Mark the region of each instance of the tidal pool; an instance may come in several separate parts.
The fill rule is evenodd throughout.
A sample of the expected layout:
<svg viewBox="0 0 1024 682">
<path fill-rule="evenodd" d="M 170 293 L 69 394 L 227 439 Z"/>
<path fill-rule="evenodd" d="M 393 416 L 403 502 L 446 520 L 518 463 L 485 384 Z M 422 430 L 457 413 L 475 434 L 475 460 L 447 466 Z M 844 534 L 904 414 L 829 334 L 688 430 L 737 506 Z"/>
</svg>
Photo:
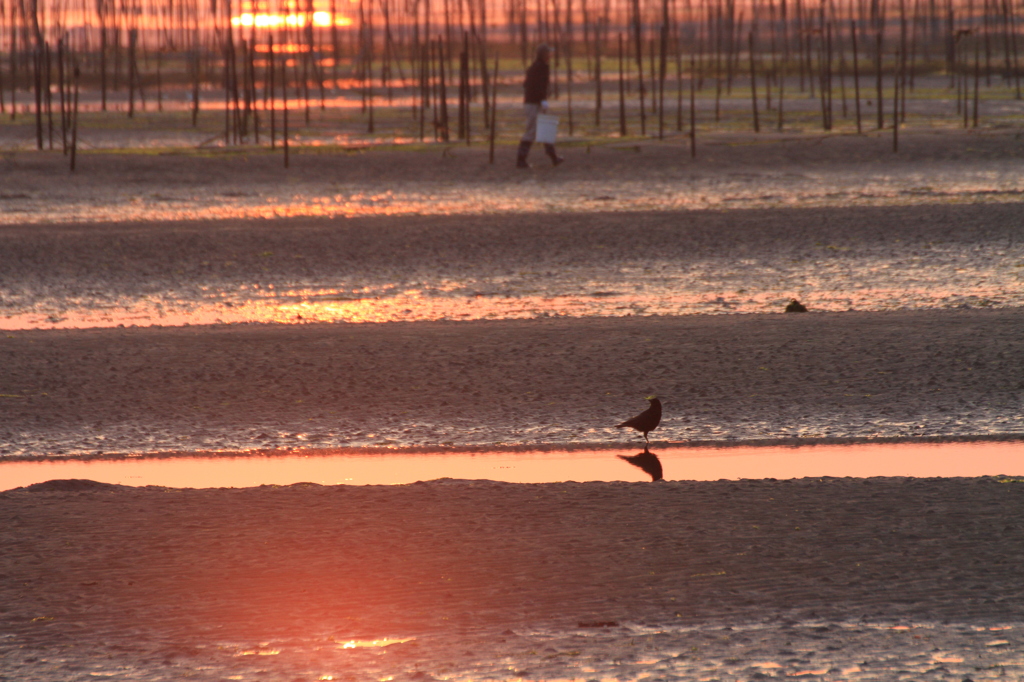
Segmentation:
<svg viewBox="0 0 1024 682">
<path fill-rule="evenodd" d="M 397 485 L 442 478 L 479 479 L 519 483 L 538 483 L 572 481 L 649 481 L 652 475 L 621 458 L 641 454 L 641 449 L 624 450 L 502 451 L 412 453 L 399 451 L 354 454 L 332 449 L 284 451 L 276 455 L 241 456 L 237 453 L 198 453 L 190 456 L 0 462 L 0 491 L 56 479 L 86 479 L 119 485 L 194 488 L 284 485 L 305 482 L 327 485 Z M 672 447 L 654 449 L 666 480 L 764 479 L 769 478 L 906 476 L 911 477 L 947 477 L 1008 476 L 1024 473 L 1024 442 L 1014 441 L 928 443 L 902 442 L 796 446 Z"/>
</svg>

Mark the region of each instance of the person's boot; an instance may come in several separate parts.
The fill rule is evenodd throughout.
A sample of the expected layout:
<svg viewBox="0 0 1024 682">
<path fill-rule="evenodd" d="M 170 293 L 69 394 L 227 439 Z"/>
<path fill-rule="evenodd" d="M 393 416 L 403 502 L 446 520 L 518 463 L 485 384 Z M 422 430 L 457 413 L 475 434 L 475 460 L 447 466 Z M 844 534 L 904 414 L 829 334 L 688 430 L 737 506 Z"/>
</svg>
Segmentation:
<svg viewBox="0 0 1024 682">
<path fill-rule="evenodd" d="M 553 144 L 545 144 L 545 152 L 551 159 L 554 166 L 558 166 L 566 160 L 557 154 L 555 148 Z"/>
<path fill-rule="evenodd" d="M 532 141 L 521 141 L 518 150 L 517 154 L 516 167 L 526 169 L 530 168 L 527 159 L 529 153 L 532 145 Z"/>
</svg>

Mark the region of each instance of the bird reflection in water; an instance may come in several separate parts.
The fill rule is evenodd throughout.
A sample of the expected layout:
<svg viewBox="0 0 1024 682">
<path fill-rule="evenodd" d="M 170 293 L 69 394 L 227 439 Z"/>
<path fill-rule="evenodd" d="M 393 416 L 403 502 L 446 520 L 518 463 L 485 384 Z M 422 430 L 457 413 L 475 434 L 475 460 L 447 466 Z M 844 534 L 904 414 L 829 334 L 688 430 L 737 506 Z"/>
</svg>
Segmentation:
<svg viewBox="0 0 1024 682">
<path fill-rule="evenodd" d="M 657 456 L 649 451 L 648 446 L 645 446 L 645 450 L 641 453 L 632 456 L 618 455 L 618 457 L 641 469 L 651 477 L 653 481 L 663 480 L 663 471 L 661 462 Z"/>
</svg>

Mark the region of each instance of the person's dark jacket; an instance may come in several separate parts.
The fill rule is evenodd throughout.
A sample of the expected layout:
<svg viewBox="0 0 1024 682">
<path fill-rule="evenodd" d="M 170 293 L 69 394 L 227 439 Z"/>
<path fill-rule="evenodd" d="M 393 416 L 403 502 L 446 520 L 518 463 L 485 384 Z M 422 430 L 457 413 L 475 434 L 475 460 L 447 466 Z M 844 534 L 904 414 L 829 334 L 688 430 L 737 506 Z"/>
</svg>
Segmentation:
<svg viewBox="0 0 1024 682">
<path fill-rule="evenodd" d="M 547 99 L 550 74 L 548 63 L 538 57 L 529 67 L 526 73 L 526 78 L 524 84 L 524 103 L 529 104 L 538 104 Z"/>
</svg>

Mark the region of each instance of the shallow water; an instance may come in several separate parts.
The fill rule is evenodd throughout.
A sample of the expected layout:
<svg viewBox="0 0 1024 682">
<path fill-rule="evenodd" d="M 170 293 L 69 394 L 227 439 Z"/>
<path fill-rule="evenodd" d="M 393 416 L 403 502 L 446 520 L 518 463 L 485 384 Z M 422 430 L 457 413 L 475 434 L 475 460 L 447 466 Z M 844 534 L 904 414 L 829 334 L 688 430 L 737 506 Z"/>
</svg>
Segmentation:
<svg viewBox="0 0 1024 682">
<path fill-rule="evenodd" d="M 0 224 L 136 221 L 180 221 L 222 219 L 257 219 L 306 216 L 330 217 L 528 213 L 579 213 L 806 207 L 917 205 L 932 203 L 1019 202 L 1024 196 L 1024 181 L 1016 164 L 995 161 L 982 164 L 935 164 L 919 169 L 887 170 L 760 170 L 725 173 L 694 171 L 677 178 L 542 180 L 491 182 L 415 181 L 364 183 L 306 182 L 301 185 L 212 183 L 206 186 L 149 191 L 135 187 L 109 187 L 98 196 L 95 186 L 71 184 L 38 194 L 23 192 L 1 195 Z"/>
<path fill-rule="evenodd" d="M 924 206 L 922 214 L 893 221 L 887 244 L 863 243 L 831 225 L 828 211 L 808 220 L 786 244 L 723 242 L 719 253 L 665 255 L 656 248 L 616 260 L 608 255 L 609 244 L 580 240 L 550 257 L 539 247 L 525 257 L 490 251 L 486 255 L 503 259 L 491 269 L 439 244 L 432 250 L 417 242 L 399 258 L 380 258 L 364 266 L 355 258 L 333 267 L 295 245 L 262 237 L 254 255 L 236 241 L 222 251 L 189 251 L 189 259 L 176 259 L 173 241 L 166 261 L 153 260 L 141 237 L 125 231 L 91 262 L 76 261 L 76 268 L 27 250 L 22 260 L 40 260 L 39 270 L 0 283 L 0 330 L 231 323 L 371 322 L 779 312 L 794 295 L 818 311 L 1024 306 L 1024 246 L 1011 235 L 968 243 L 941 231 L 967 214 L 946 206 L 997 204 L 1016 210 L 1024 196 L 1024 178 L 1015 159 L 975 157 L 896 164 L 836 161 L 835 150 L 805 162 L 681 165 L 666 157 L 664 148 L 636 154 L 636 146 L 598 147 L 590 157 L 575 149 L 583 171 L 514 175 L 476 164 L 476 156 L 453 162 L 451 178 L 421 155 L 408 155 L 423 174 L 378 177 L 380 169 L 353 177 L 332 175 L 333 156 L 309 162 L 320 170 L 283 183 L 276 172 L 240 172 L 189 183 L 157 172 L 157 162 L 136 182 L 71 181 L 41 188 L 31 185 L 0 192 L 0 225 L 117 222 L 247 220 L 259 230 L 281 217 L 479 216 L 479 225 L 464 225 L 467 236 L 487 234 L 489 216 L 530 215 L 534 224 L 555 224 L 564 216 L 625 224 L 642 211 L 668 214 L 685 227 L 693 211 L 728 214 L 737 209 L 792 209 Z M 928 237 L 901 244 L 898 232 L 905 227 Z M 983 219 L 999 224 L 1020 219 L 996 211 Z M 391 238 L 381 246 L 401 253 L 408 245 Z M 623 166 L 652 164 L 637 174 L 622 174 Z M 728 160 L 737 155 L 721 141 L 716 152 Z M 938 226 L 929 232 L 916 229 L 915 220 Z M 785 141 L 775 140 L 764 154 L 782 150 Z M 135 251 L 120 251 L 120 239 L 130 241 Z M 603 159 L 614 165 L 614 176 L 601 167 Z M 132 255 L 148 257 L 132 269 Z M 810 144 L 806 139 L 792 139 L 802 150 Z M 868 224 L 883 219 L 860 214 Z"/>
<path fill-rule="evenodd" d="M 68 642 L 58 648 L 33 647 L 30 653 L 0 641 L 0 660 L 7 660 L 4 669 L 22 681 L 119 679 L 132 680 L 262 680 L 269 679 L 381 681 L 404 680 L 599 680 L 603 682 L 653 680 L 754 680 L 780 678 L 864 681 L 919 679 L 944 681 L 1020 679 L 1024 672 L 1022 628 L 1019 623 L 968 624 L 909 621 L 842 622 L 775 620 L 761 623 L 704 624 L 699 627 L 621 623 L 599 628 L 505 630 L 501 632 L 464 632 L 457 636 L 413 635 L 362 639 L 336 638 L 328 634 L 262 642 L 218 641 L 158 646 L 145 640 L 127 641 L 113 649 L 109 655 Z"/>
<path fill-rule="evenodd" d="M 1024 180 L 1017 165 L 997 161 L 986 164 L 920 164 L 903 172 L 855 170 L 814 171 L 694 172 L 673 178 L 455 181 L 447 183 L 413 181 L 362 187 L 314 180 L 293 185 L 227 183 L 150 192 L 134 187 L 60 187 L 44 196 L 28 191 L 0 198 L 0 224 L 260 218 L 291 216 L 443 215 L 482 216 L 477 223 L 463 226 L 468 239 L 487 257 L 477 262 L 446 244 L 406 243 L 389 232 L 376 253 L 357 240 L 322 243 L 325 249 L 348 247 L 363 249 L 340 265 L 285 241 L 286 232 L 271 238 L 260 232 L 259 247 L 224 240 L 222 247 L 155 260 L 145 239 L 126 230 L 89 263 L 25 251 L 24 259 L 41 259 L 40 270 L 0 284 L 0 330 L 234 323 L 385 322 L 781 312 L 792 296 L 798 297 L 814 311 L 875 311 L 943 308 L 1024 306 L 1024 244 L 1010 235 L 987 234 L 974 243 L 944 230 L 959 220 L 1001 223 L 1020 219 L 1013 208 L 944 209 L 941 204 L 994 202 L 1014 208 L 1024 195 Z M 787 214 L 796 227 L 787 239 L 750 241 L 752 232 L 723 232 L 719 249 L 667 254 L 654 248 L 621 256 L 604 241 L 586 242 L 586 222 L 625 223 L 622 230 L 641 235 L 648 216 L 629 224 L 631 213 L 668 210 L 680 226 L 688 226 L 690 210 L 932 205 L 893 223 L 885 244 L 869 227 L 818 224 L 828 216 Z M 526 249 L 507 228 L 486 223 L 493 214 L 530 214 L 535 224 L 559 221 L 558 214 L 583 215 L 578 239 L 549 253 L 538 247 Z M 489 230 L 501 230 L 507 252 L 485 240 Z M 876 212 L 855 214 L 868 223 L 887 220 Z M 89 241 L 76 232 L 74 243 L 93 248 L 100 238 Z M 182 237 L 167 237 L 171 248 L 190 246 Z M 44 241 L 55 252 L 62 247 L 58 242 Z M 920 230 L 915 221 L 937 226 Z M 253 222 L 256 231 L 272 223 Z M 343 230 L 376 229 L 341 225 Z M 119 251 L 122 238 L 132 250 Z"/>
<path fill-rule="evenodd" d="M 640 453 L 636 450 L 500 451 L 412 454 L 400 451 L 370 454 L 351 454 L 328 450 L 291 451 L 272 456 L 239 456 L 235 453 L 197 454 L 186 457 L 25 461 L 0 463 L 0 491 L 56 479 L 84 479 L 131 486 L 152 485 L 183 488 L 244 487 L 308 482 L 326 485 L 397 485 L 441 478 L 480 479 L 518 483 L 537 483 L 571 481 L 650 481 L 649 475 L 620 458 Z M 655 448 L 666 479 L 702 480 L 771 478 L 904 476 L 917 477 L 970 477 L 1024 473 L 1024 442 L 891 443 L 789 447 Z"/>
<path fill-rule="evenodd" d="M 168 299 L 162 297 L 126 298 L 105 306 L 83 301 L 80 307 L 68 300 L 36 299 L 28 309 L 0 316 L 0 329 L 61 329 L 159 325 L 164 326 L 246 323 L 300 324 L 305 323 L 369 323 L 452 320 L 531 319 L 555 316 L 574 317 L 618 317 L 640 315 L 671 315 L 781 312 L 790 301 L 792 288 L 781 287 L 753 292 L 731 292 L 698 284 L 697 291 L 680 291 L 674 287 L 690 285 L 682 277 L 672 282 L 631 285 L 642 292 L 614 291 L 612 282 L 581 282 L 570 288 L 594 288 L 589 292 L 567 292 L 557 284 L 543 295 L 518 294 L 514 287 L 501 294 L 464 296 L 441 288 L 409 290 L 391 295 L 361 297 L 336 288 L 289 290 L 250 297 L 239 291 L 210 291 L 206 300 Z M 974 282 L 955 289 L 937 272 L 931 273 L 935 287 L 875 288 L 864 286 L 814 293 L 811 305 L 817 312 L 869 311 L 945 308 L 1024 307 L 1024 287 L 1018 286 L 1019 272 L 1008 268 L 986 273 L 975 271 L 963 273 L 963 279 Z M 458 284 L 459 290 L 471 287 L 472 281 Z"/>
<path fill-rule="evenodd" d="M 318 679 L 343 679 L 349 665 L 384 681 L 398 673 L 419 674 L 421 679 L 474 680 L 488 679 L 603 680 L 683 679 L 688 680 L 747 680 L 773 677 L 814 679 L 877 680 L 909 677 L 944 680 L 1015 678 L 1024 671 L 1024 658 L 1020 653 L 1020 628 L 1012 623 L 986 626 L 925 623 L 834 623 L 812 622 L 696 627 L 653 626 L 623 623 L 616 627 L 567 631 L 538 630 L 521 633 L 510 631 L 495 642 L 466 641 L 458 651 L 425 638 L 405 644 L 363 651 L 362 660 L 349 662 L 326 646 L 305 652 L 311 664 L 319 654 L 325 670 Z M 290 652 L 292 661 L 303 658 L 297 650 L 267 648 L 283 667 Z M 416 655 L 448 654 L 432 661 L 410 664 Z"/>
<path fill-rule="evenodd" d="M 923 251 L 878 253 L 867 249 L 837 259 L 832 252 L 849 249 L 822 243 L 808 247 L 824 255 L 793 259 L 775 253 L 771 258 L 701 259 L 682 263 L 657 259 L 610 267 L 568 266 L 556 271 L 523 269 L 513 274 L 455 273 L 447 267 L 424 268 L 414 280 L 367 282 L 367 271 L 336 275 L 333 281 L 307 281 L 298 286 L 247 283 L 241 273 L 237 282 L 218 280 L 175 287 L 161 293 L 116 291 L 120 283 L 104 287 L 102 283 L 0 287 L 0 330 L 166 325 L 171 326 L 235 323 L 296 324 L 318 322 L 368 323 L 452 320 L 533 319 L 553 316 L 600 317 L 781 312 L 793 295 L 799 296 L 813 311 L 828 312 L 1024 306 L 1024 245 L 927 245 Z"/>
</svg>

